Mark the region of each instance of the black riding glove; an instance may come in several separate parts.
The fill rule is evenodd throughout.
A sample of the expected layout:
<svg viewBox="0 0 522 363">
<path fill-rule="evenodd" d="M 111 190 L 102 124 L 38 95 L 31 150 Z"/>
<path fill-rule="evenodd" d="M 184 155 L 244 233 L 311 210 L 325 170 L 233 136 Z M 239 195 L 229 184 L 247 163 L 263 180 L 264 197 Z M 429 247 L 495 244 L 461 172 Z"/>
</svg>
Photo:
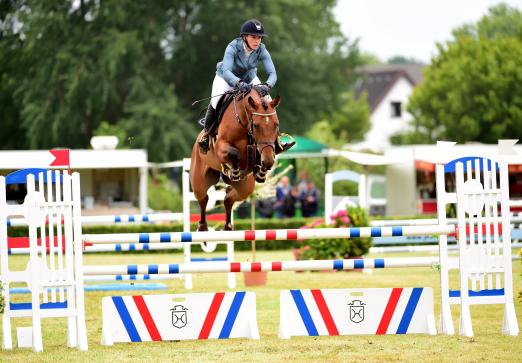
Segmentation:
<svg viewBox="0 0 522 363">
<path fill-rule="evenodd" d="M 270 86 L 266 83 L 265 83 L 257 86 L 258 90 L 259 88 L 259 93 L 261 97 L 265 97 L 265 96 L 269 95 Z"/>
<path fill-rule="evenodd" d="M 243 81 L 239 81 L 238 85 L 237 83 L 237 87 L 241 93 L 246 93 L 250 91 L 252 86 Z"/>
</svg>

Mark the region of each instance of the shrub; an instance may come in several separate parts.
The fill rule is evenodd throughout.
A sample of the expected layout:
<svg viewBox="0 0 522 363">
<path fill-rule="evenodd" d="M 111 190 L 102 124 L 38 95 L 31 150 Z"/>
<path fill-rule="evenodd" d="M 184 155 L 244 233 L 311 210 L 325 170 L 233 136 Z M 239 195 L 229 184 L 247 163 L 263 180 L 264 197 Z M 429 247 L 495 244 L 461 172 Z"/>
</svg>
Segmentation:
<svg viewBox="0 0 522 363">
<path fill-rule="evenodd" d="M 345 259 L 347 258 L 361 256 L 367 253 L 372 244 L 371 238 L 355 238 L 351 239 L 339 238 L 322 238 L 318 239 L 313 239 L 302 241 L 302 252 L 301 259 L 333 259 L 340 258 Z M 364 227 L 368 226 L 368 216 L 366 210 L 360 207 L 349 207 L 348 210 L 342 210 L 332 217 L 333 222 L 331 226 L 323 223 L 314 227 L 316 228 L 331 228 Z"/>
<path fill-rule="evenodd" d="M 3 286 L 0 282 L 0 314 L 4 312 L 5 300 L 4 302 L 3 291 Z"/>
</svg>

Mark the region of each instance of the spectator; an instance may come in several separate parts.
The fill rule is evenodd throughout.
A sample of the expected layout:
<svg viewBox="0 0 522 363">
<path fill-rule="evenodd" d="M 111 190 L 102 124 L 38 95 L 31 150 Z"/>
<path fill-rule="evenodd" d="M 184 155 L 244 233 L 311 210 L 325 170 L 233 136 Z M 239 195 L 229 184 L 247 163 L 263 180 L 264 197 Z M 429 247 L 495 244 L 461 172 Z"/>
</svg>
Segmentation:
<svg viewBox="0 0 522 363">
<path fill-rule="evenodd" d="M 301 211 L 303 217 L 311 217 L 316 215 L 318 211 L 320 193 L 313 182 L 314 181 L 308 180 L 306 184 L 306 188 L 299 196 L 301 204 Z"/>
<path fill-rule="evenodd" d="M 276 189 L 276 211 L 279 218 L 291 217 L 295 216 L 295 193 L 292 193 L 292 188 L 289 182 L 289 178 L 287 176 L 283 176 L 280 181 Z"/>
<path fill-rule="evenodd" d="M 271 197 L 273 198 L 262 199 L 260 200 L 256 200 L 256 208 L 257 212 L 261 218 L 272 218 L 274 213 L 274 210 L 275 198 Z"/>
<path fill-rule="evenodd" d="M 297 190 L 299 195 L 300 195 L 305 192 L 306 192 L 307 186 L 306 188 L 307 183 L 310 179 L 308 171 L 304 170 L 299 173 L 299 178 L 297 184 Z"/>
</svg>

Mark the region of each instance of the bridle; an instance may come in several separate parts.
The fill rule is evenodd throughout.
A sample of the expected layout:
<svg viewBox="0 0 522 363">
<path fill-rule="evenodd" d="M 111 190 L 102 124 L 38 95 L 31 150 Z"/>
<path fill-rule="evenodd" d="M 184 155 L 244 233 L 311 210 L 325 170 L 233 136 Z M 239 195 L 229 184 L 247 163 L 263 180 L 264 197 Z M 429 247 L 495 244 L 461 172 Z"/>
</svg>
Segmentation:
<svg viewBox="0 0 522 363">
<path fill-rule="evenodd" d="M 262 146 L 258 153 L 261 153 L 267 147 L 271 147 L 275 154 L 275 140 L 269 141 L 263 140 L 259 141 L 255 139 L 253 129 L 253 116 L 257 116 L 266 117 L 265 123 L 269 123 L 269 117 L 278 114 L 275 110 L 270 113 L 261 113 L 255 112 L 249 113 L 246 106 L 245 101 L 245 94 L 242 95 L 242 103 L 245 114 L 247 118 L 247 123 L 245 124 L 242 120 L 237 109 L 237 97 L 239 94 L 234 96 L 234 112 L 236 120 L 242 127 L 248 130 L 247 135 L 249 143 L 255 145 L 257 149 L 258 145 Z M 261 101 L 263 105 L 267 105 L 264 103 L 266 102 L 261 96 Z M 252 117 L 249 116 L 252 115 Z"/>
</svg>

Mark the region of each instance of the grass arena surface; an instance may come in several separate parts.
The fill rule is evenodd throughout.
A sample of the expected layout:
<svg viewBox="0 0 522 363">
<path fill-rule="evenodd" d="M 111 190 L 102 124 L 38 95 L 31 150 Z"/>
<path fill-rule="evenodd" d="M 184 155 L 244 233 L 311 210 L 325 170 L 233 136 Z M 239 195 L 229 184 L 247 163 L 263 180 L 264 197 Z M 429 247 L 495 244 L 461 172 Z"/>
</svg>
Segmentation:
<svg viewBox="0 0 522 363">
<path fill-rule="evenodd" d="M 217 361 L 297 362 L 396 361 L 496 361 L 501 362 L 522 361 L 522 336 L 510 337 L 501 335 L 503 312 L 501 305 L 472 306 L 471 310 L 475 337 L 412 335 L 312 337 L 295 337 L 289 340 L 278 339 L 279 311 L 279 291 L 284 289 L 313 288 L 421 287 L 433 287 L 435 296 L 435 312 L 437 320 L 440 309 L 439 272 L 435 269 L 425 268 L 392 268 L 373 270 L 371 274 L 359 272 L 270 272 L 267 286 L 245 288 L 242 274 L 237 274 L 237 290 L 254 291 L 257 298 L 257 318 L 261 340 L 240 339 L 222 340 L 156 342 L 146 343 L 118 343 L 111 347 L 101 346 L 101 298 L 105 296 L 125 295 L 228 291 L 225 273 L 193 275 L 194 288 L 190 291 L 185 290 L 181 279 L 154 281 L 167 284 L 170 289 L 160 291 L 86 292 L 86 318 L 89 346 L 89 352 L 80 352 L 74 348 L 66 348 L 66 318 L 42 320 L 44 353 L 35 353 L 30 350 L 15 348 L 11 351 L 0 351 L 0 362 L 50 362 L 87 361 L 91 362 L 168 361 L 182 362 Z M 110 253 L 84 255 L 85 265 L 99 264 L 164 263 L 182 262 L 181 253 Z M 522 288 L 521 261 L 513 261 L 513 272 L 515 303 L 519 327 L 522 323 L 522 303 L 518 297 Z M 261 251 L 256 254 L 257 261 L 276 261 L 293 259 L 291 251 Z M 26 264 L 27 256 L 10 256 L 11 269 L 17 269 Z M 30 319 L 13 319 L 13 345 L 16 346 L 16 326 L 30 326 Z M 236 261 L 248 261 L 251 257 L 250 252 L 236 252 Z M 459 306 L 452 306 L 455 328 L 458 332 Z M 427 254 L 393 254 L 384 257 L 414 257 Z M 12 295 L 14 302 L 27 301 L 28 296 Z M 194 258 L 220 255 L 216 254 L 194 254 Z M 457 281 L 458 275 L 453 271 L 451 278 L 453 282 Z"/>
</svg>

